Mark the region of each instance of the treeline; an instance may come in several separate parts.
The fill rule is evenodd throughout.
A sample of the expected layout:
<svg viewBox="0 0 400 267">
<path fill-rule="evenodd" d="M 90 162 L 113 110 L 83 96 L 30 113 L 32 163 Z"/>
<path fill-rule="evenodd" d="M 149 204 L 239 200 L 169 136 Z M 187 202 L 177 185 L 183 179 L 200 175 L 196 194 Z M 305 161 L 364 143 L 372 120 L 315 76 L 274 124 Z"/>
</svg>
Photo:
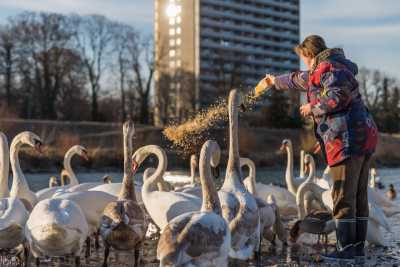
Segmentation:
<svg viewBox="0 0 400 267">
<path fill-rule="evenodd" d="M 399 81 L 378 70 L 373 70 L 362 68 L 357 76 L 359 82 L 360 90 L 363 96 L 366 105 L 372 114 L 381 132 L 392 133 L 396 133 L 400 132 L 400 86 Z"/>
<path fill-rule="evenodd" d="M 1 116 L 13 116 L 30 119 L 117 121 L 123 120 L 128 116 L 142 123 L 151 123 L 150 92 L 154 68 L 152 39 L 131 26 L 113 21 L 99 15 L 86 16 L 25 12 L 8 19 L 7 23 L 0 26 L 0 76 Z"/>
</svg>

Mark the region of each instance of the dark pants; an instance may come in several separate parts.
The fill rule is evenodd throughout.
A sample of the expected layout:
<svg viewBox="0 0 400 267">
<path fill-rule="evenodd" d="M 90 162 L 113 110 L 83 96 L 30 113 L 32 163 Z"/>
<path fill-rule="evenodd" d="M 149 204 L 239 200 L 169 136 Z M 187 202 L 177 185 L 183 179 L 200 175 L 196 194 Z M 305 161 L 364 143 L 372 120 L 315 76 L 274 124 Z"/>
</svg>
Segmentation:
<svg viewBox="0 0 400 267">
<path fill-rule="evenodd" d="M 368 186 L 370 162 L 371 156 L 367 155 L 368 156 L 352 156 L 344 161 L 344 162 L 334 167 L 331 167 L 331 173 L 333 181 L 333 188 L 332 192 L 333 204 L 333 217 L 339 221 L 355 221 L 355 219 L 367 219 L 369 215 L 368 196 Z"/>
</svg>

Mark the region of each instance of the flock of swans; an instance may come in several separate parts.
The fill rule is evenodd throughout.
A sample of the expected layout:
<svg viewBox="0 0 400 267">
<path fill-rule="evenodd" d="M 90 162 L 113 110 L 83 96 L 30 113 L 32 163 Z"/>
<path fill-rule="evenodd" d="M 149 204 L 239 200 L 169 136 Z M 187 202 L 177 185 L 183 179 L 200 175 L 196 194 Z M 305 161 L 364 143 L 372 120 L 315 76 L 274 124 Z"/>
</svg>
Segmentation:
<svg viewBox="0 0 400 267">
<path fill-rule="evenodd" d="M 232 90 L 229 96 L 229 154 L 224 182 L 219 190 L 215 187 L 213 170 L 220 164 L 221 152 L 217 142 L 209 140 L 202 146 L 197 165 L 197 157 L 191 156 L 191 176 L 184 176 L 166 172 L 167 166 L 167 156 L 164 150 L 156 145 L 147 145 L 133 152 L 133 138 L 135 131 L 133 123 L 128 121 L 123 126 L 124 175 L 121 183 L 113 183 L 109 177 L 97 183 L 80 183 L 71 167 L 71 158 L 76 155 L 88 159 L 87 150 L 81 146 L 74 146 L 66 153 L 64 161 L 65 175 L 69 177 L 69 183 L 58 186 L 54 178 L 50 179 L 48 188 L 35 192 L 31 191 L 19 164 L 19 151 L 22 146 L 27 145 L 40 152 L 42 148 L 42 140 L 32 132 L 22 132 L 14 138 L 9 149 L 6 136 L 0 132 L 0 249 L 6 251 L 21 247 L 20 262 L 28 266 L 28 259 L 32 257 L 39 267 L 41 257 L 73 256 L 76 266 L 80 265 L 80 256 L 84 251 L 87 258 L 91 256 L 90 245 L 93 239 L 98 249 L 100 236 L 104 245 L 104 259 L 103 266 L 107 266 L 110 250 L 134 252 L 134 266 L 140 266 L 141 251 L 150 224 L 156 225 L 160 234 L 157 249 L 157 257 L 161 266 L 227 266 L 228 262 L 244 261 L 254 258 L 259 264 L 262 238 L 275 243 L 276 236 L 284 245 L 288 241 L 295 242 L 303 232 L 326 236 L 335 230 L 332 216 L 331 183 L 328 167 L 322 177 L 317 177 L 314 159 L 311 155 L 305 155 L 302 161 L 306 167 L 307 176 L 294 177 L 292 143 L 288 140 L 283 140 L 281 149 L 287 153 L 287 165 L 285 177 L 287 188 L 256 182 L 256 168 L 254 162 L 247 158 L 240 158 L 238 140 L 238 108 L 241 100 L 238 91 Z M 400 207 L 376 189 L 368 188 L 370 213 L 367 241 L 372 244 L 386 245 L 381 231 L 391 231 L 387 217 L 400 213 Z M 158 160 L 157 167 L 144 170 L 142 186 L 134 183 L 135 173 L 149 156 L 155 156 Z M 299 217 L 288 234 L 280 218 Z M 7 186 L 10 163 L 13 177 L 11 189 Z M 249 176 L 244 178 L 241 171 L 245 165 L 249 170 Z M 200 170 L 196 178 L 196 168 Z"/>
</svg>

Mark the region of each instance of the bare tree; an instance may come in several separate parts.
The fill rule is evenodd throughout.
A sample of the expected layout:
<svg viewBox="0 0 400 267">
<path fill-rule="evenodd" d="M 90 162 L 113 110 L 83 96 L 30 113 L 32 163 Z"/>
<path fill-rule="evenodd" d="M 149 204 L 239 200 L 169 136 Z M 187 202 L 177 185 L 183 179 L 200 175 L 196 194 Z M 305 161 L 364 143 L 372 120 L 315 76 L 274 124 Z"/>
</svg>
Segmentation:
<svg viewBox="0 0 400 267">
<path fill-rule="evenodd" d="M 91 110 L 92 120 L 98 120 L 98 100 L 101 87 L 101 79 L 105 71 L 108 61 L 108 57 L 111 52 L 112 47 L 113 29 L 113 23 L 109 21 L 106 17 L 98 15 L 94 15 L 82 17 L 76 15 L 71 17 L 72 26 L 75 31 L 74 37 L 76 49 L 80 52 L 88 77 L 90 85 L 91 99 Z"/>
</svg>

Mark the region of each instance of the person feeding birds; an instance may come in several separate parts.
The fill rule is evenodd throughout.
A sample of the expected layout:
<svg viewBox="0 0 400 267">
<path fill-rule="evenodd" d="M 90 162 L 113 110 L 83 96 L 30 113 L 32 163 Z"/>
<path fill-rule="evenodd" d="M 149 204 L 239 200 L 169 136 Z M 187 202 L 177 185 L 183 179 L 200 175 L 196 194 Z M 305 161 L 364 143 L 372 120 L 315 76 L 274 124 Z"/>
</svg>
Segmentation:
<svg viewBox="0 0 400 267">
<path fill-rule="evenodd" d="M 371 157 L 376 148 L 378 137 L 378 132 L 375 122 L 363 102 L 355 76 L 358 71 L 357 65 L 346 58 L 343 50 L 339 48 L 327 48 L 323 38 L 316 35 L 311 35 L 293 49 L 307 66 L 307 71 L 298 71 L 278 76 L 268 74 L 259 84 L 256 89 L 255 95 L 259 95 L 272 85 L 278 90 L 304 90 L 307 94 L 307 103 L 300 106 L 300 114 L 305 117 L 311 116 L 314 121 L 314 131 L 324 157 L 331 169 L 331 174 L 333 181 L 332 196 L 334 205 L 333 210 L 333 216 L 336 222 L 337 249 L 333 253 L 321 256 L 326 260 L 352 261 L 356 259 L 363 260 L 365 256 L 364 251 L 368 222 L 369 211 L 368 204 L 368 176 Z"/>
</svg>

